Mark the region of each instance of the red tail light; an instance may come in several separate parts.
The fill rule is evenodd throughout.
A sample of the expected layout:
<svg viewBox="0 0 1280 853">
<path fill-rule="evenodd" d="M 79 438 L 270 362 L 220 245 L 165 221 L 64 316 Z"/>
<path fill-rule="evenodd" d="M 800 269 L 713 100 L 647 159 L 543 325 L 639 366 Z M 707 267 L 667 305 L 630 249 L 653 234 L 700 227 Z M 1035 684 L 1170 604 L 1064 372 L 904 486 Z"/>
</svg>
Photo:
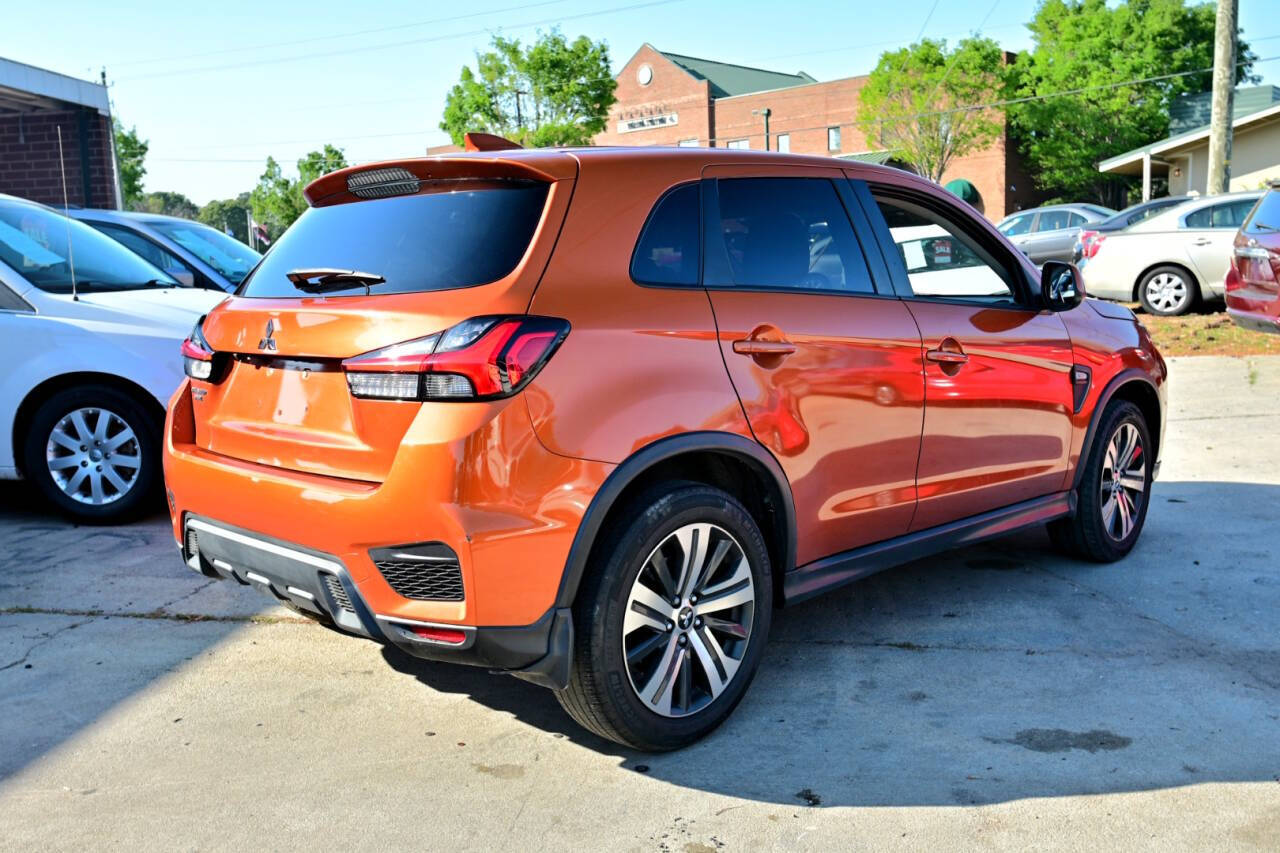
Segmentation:
<svg viewBox="0 0 1280 853">
<path fill-rule="evenodd" d="M 220 378 L 223 358 L 213 351 L 202 333 L 202 326 L 205 316 L 201 316 L 195 324 L 189 336 L 181 343 L 181 351 L 184 361 L 184 372 L 189 378 L 210 382 L 217 382 Z"/>
<path fill-rule="evenodd" d="M 1080 238 L 1082 249 L 1082 257 L 1088 259 L 1093 258 L 1106 238 L 1105 234 L 1095 231 L 1081 231 Z"/>
<path fill-rule="evenodd" d="M 435 334 L 349 358 L 342 363 L 352 395 L 359 398 L 402 400 L 478 400 L 503 398 L 519 392 L 546 363 L 571 329 L 565 320 L 540 317 L 477 317 Z"/>
</svg>

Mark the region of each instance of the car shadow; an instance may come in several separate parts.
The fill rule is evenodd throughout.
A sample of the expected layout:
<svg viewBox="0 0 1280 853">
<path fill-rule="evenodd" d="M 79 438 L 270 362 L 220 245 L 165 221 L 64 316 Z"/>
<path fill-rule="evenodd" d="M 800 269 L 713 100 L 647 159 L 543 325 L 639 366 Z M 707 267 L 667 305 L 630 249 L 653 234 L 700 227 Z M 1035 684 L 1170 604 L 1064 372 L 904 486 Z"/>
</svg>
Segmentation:
<svg viewBox="0 0 1280 853">
<path fill-rule="evenodd" d="M 755 682 L 728 722 L 705 740 L 672 754 L 641 754 L 588 734 L 563 714 L 552 692 L 510 677 L 488 677 L 475 669 L 416 660 L 391 647 L 383 651 L 389 664 L 437 692 L 461 696 L 591 750 L 616 757 L 621 767 L 681 786 L 786 805 L 951 805 L 1162 788 L 1214 781 L 1268 781 L 1280 777 L 1280 638 L 1271 616 L 1280 610 L 1280 570 L 1273 557 L 1280 486 L 1232 483 L 1161 482 L 1139 547 L 1120 564 L 1098 565 L 1061 557 L 1040 530 L 918 561 L 775 614 L 772 635 Z"/>
</svg>

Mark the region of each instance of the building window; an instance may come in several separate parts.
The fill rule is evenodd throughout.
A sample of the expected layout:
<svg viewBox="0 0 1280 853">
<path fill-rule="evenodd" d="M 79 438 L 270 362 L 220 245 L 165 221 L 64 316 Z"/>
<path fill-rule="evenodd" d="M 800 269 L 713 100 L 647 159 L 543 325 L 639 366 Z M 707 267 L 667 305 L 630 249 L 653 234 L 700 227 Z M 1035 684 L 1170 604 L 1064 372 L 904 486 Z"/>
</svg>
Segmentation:
<svg viewBox="0 0 1280 853">
<path fill-rule="evenodd" d="M 677 144 L 679 147 L 698 147 L 698 138 L 691 138 L 687 139 L 679 140 Z"/>
<path fill-rule="evenodd" d="M 787 153 L 791 151 L 790 144 L 790 137 L 789 133 L 783 133 L 776 136 L 776 150 L 779 152 Z"/>
<path fill-rule="evenodd" d="M 829 127 L 827 131 L 828 135 L 828 149 L 831 151 L 839 151 L 841 148 L 841 131 L 840 127 Z"/>
<path fill-rule="evenodd" d="M 726 143 L 725 147 L 729 149 L 750 149 L 750 144 L 748 139 L 742 138 L 744 139 L 738 139 L 730 140 Z"/>
</svg>

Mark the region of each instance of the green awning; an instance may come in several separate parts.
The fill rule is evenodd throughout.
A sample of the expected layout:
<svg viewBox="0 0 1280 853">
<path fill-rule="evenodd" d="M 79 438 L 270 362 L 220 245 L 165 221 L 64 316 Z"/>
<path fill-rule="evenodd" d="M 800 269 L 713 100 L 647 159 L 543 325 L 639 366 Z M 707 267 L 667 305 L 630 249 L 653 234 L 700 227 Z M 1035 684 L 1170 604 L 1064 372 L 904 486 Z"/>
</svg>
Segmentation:
<svg viewBox="0 0 1280 853">
<path fill-rule="evenodd" d="M 945 189 L 963 200 L 976 207 L 981 204 L 982 199 L 981 195 L 973 183 L 965 179 L 958 178 L 952 180 L 945 184 Z"/>
<path fill-rule="evenodd" d="M 836 155 L 837 159 L 841 159 L 878 165 L 884 165 L 894 157 L 894 151 L 890 150 L 881 150 L 877 151 L 871 151 Z"/>
</svg>

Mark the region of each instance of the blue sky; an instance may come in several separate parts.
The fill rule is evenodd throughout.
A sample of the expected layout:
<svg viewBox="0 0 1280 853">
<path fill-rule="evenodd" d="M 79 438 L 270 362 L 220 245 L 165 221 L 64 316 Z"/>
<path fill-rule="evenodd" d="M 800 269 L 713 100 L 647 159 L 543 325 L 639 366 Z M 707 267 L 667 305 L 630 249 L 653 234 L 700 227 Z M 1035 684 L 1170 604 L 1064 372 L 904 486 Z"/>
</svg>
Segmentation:
<svg viewBox="0 0 1280 853">
<path fill-rule="evenodd" d="M 342 147 L 353 162 L 422 153 L 426 146 L 448 141 L 438 124 L 447 90 L 494 32 L 525 38 L 559 23 L 566 34 L 607 40 L 616 69 L 646 40 L 664 50 L 789 71 L 803 70 L 822 80 L 867 72 L 881 52 L 926 36 L 959 39 L 979 28 L 1011 51 L 1029 46 L 1024 24 L 1033 14 L 1036 0 L 894 0 L 869 3 L 832 0 L 780 3 L 775 0 L 477 0 L 473 4 L 371 0 L 358 4 L 320 0 L 219 0 L 204 3 L 140 0 L 111 2 L 9 3 L 0 32 L 0 56 L 88 79 L 106 66 L 116 113 L 151 142 L 146 189 L 182 191 L 198 203 L 234 195 L 253 186 L 269 153 L 287 165 L 328 141 Z M 1254 42 L 1259 56 L 1280 55 L 1280 25 L 1261 0 L 1242 0 L 1240 13 L 1246 39 L 1277 38 Z M 1280 61 L 1257 67 L 1269 83 L 1280 79 Z"/>
</svg>

